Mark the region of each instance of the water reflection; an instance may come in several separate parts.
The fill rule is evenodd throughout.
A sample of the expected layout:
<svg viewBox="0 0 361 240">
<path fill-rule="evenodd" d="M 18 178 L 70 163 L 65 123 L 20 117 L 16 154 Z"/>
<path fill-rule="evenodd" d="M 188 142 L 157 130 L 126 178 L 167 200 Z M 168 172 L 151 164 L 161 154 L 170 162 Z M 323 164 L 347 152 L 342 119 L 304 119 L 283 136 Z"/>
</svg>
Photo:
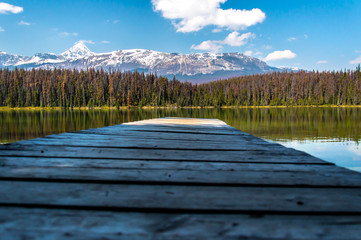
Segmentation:
<svg viewBox="0 0 361 240">
<path fill-rule="evenodd" d="M 287 146 L 302 150 L 321 158 L 359 171 L 361 170 L 361 151 L 359 145 L 361 134 L 361 108 L 325 108 L 259 108 L 237 109 L 143 109 L 119 110 L 65 110 L 31 111 L 0 111 L 0 143 L 10 142 L 34 138 L 56 133 L 75 131 L 84 129 L 95 128 L 127 122 L 160 117 L 184 117 L 207 118 L 218 118 L 239 129 L 265 139 L 278 142 Z"/>
<path fill-rule="evenodd" d="M 283 142 L 282 144 L 288 147 L 294 148 L 311 154 L 325 160 L 336 163 L 340 166 L 344 166 L 353 170 L 361 172 L 361 146 L 352 141 L 346 141 L 342 142 L 336 141 L 321 140 L 319 141 L 295 141 Z"/>
</svg>

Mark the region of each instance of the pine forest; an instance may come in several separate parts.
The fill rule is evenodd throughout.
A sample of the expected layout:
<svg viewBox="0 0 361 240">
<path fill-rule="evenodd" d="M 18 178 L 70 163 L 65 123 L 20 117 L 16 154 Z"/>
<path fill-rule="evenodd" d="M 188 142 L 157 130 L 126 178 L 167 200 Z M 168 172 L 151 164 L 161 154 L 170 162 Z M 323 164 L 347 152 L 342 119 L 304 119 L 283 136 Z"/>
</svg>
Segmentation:
<svg viewBox="0 0 361 240">
<path fill-rule="evenodd" d="M 36 69 L 29 70 L 17 69 L 12 70 L 6 69 L 0 69 L 0 106 L 17 107 L 62 107 L 66 108 L 81 107 L 101 107 L 105 106 L 114 107 L 128 106 L 137 107 L 148 106 L 163 107 L 196 107 L 249 106 L 295 106 L 318 105 L 361 105 L 361 74 L 359 66 L 356 70 L 351 70 L 327 72 L 278 72 L 237 77 L 203 84 L 195 84 L 179 81 L 174 78 L 171 80 L 155 74 L 146 74 L 137 72 L 126 72 L 97 70 L 93 69 L 83 70 L 64 70 L 56 69 L 52 70 Z"/>
</svg>

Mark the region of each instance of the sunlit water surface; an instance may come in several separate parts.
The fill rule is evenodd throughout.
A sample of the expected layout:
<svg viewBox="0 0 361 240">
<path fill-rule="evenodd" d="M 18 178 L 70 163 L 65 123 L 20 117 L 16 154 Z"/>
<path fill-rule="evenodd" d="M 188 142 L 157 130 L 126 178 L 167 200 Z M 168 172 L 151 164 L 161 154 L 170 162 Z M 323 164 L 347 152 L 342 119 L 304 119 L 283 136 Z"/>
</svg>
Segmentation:
<svg viewBox="0 0 361 240">
<path fill-rule="evenodd" d="M 320 158 L 357 171 L 361 171 L 361 146 L 359 146 L 361 135 L 361 108 L 315 108 L 258 108 L 236 109 L 150 109 L 112 110 L 54 110 L 34 111 L 24 110 L 0 111 L 0 143 L 5 143 L 45 136 L 51 134 L 94 128 L 134 121 L 153 118 L 164 117 L 218 118 L 236 128 L 267 140 L 277 142 L 286 146 L 301 150 Z"/>
</svg>

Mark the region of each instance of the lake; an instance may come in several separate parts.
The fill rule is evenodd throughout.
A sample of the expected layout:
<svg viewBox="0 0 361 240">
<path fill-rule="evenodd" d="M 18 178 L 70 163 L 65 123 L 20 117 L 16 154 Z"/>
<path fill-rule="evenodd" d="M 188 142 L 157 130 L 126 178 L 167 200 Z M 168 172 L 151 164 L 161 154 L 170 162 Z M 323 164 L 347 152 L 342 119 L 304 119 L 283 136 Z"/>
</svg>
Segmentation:
<svg viewBox="0 0 361 240">
<path fill-rule="evenodd" d="M 51 134 L 95 128 L 145 119 L 164 117 L 217 118 L 238 129 L 269 141 L 280 143 L 287 147 L 298 149 L 325 160 L 336 163 L 338 165 L 361 172 L 361 146 L 359 145 L 361 136 L 361 108 L 351 108 L 342 107 L 338 108 L 318 107 L 296 107 L 292 108 L 272 108 L 210 109 L 140 109 L 118 110 L 22 110 L 0 111 L 0 144 L 5 143 L 45 136 Z"/>
</svg>

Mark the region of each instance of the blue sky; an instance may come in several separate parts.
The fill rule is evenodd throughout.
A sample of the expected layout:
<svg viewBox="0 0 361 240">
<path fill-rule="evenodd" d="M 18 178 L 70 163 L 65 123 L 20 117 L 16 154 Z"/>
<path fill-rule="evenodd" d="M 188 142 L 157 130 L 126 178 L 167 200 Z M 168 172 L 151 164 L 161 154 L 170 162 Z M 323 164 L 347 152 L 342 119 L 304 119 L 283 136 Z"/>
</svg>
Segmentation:
<svg viewBox="0 0 361 240">
<path fill-rule="evenodd" d="M 24 55 L 32 55 L 39 52 L 62 53 L 79 40 L 86 40 L 90 49 L 95 52 L 103 52 L 124 49 L 142 48 L 166 52 L 190 53 L 195 52 L 241 52 L 267 61 L 268 65 L 294 67 L 310 70 L 325 70 L 354 69 L 361 60 L 361 0 L 333 0 L 315 1 L 296 0 L 290 1 L 282 0 L 255 0 L 251 1 L 235 0 L 104 0 L 87 1 L 83 0 L 35 0 L 16 0 L 0 2 L 0 51 Z"/>
</svg>

